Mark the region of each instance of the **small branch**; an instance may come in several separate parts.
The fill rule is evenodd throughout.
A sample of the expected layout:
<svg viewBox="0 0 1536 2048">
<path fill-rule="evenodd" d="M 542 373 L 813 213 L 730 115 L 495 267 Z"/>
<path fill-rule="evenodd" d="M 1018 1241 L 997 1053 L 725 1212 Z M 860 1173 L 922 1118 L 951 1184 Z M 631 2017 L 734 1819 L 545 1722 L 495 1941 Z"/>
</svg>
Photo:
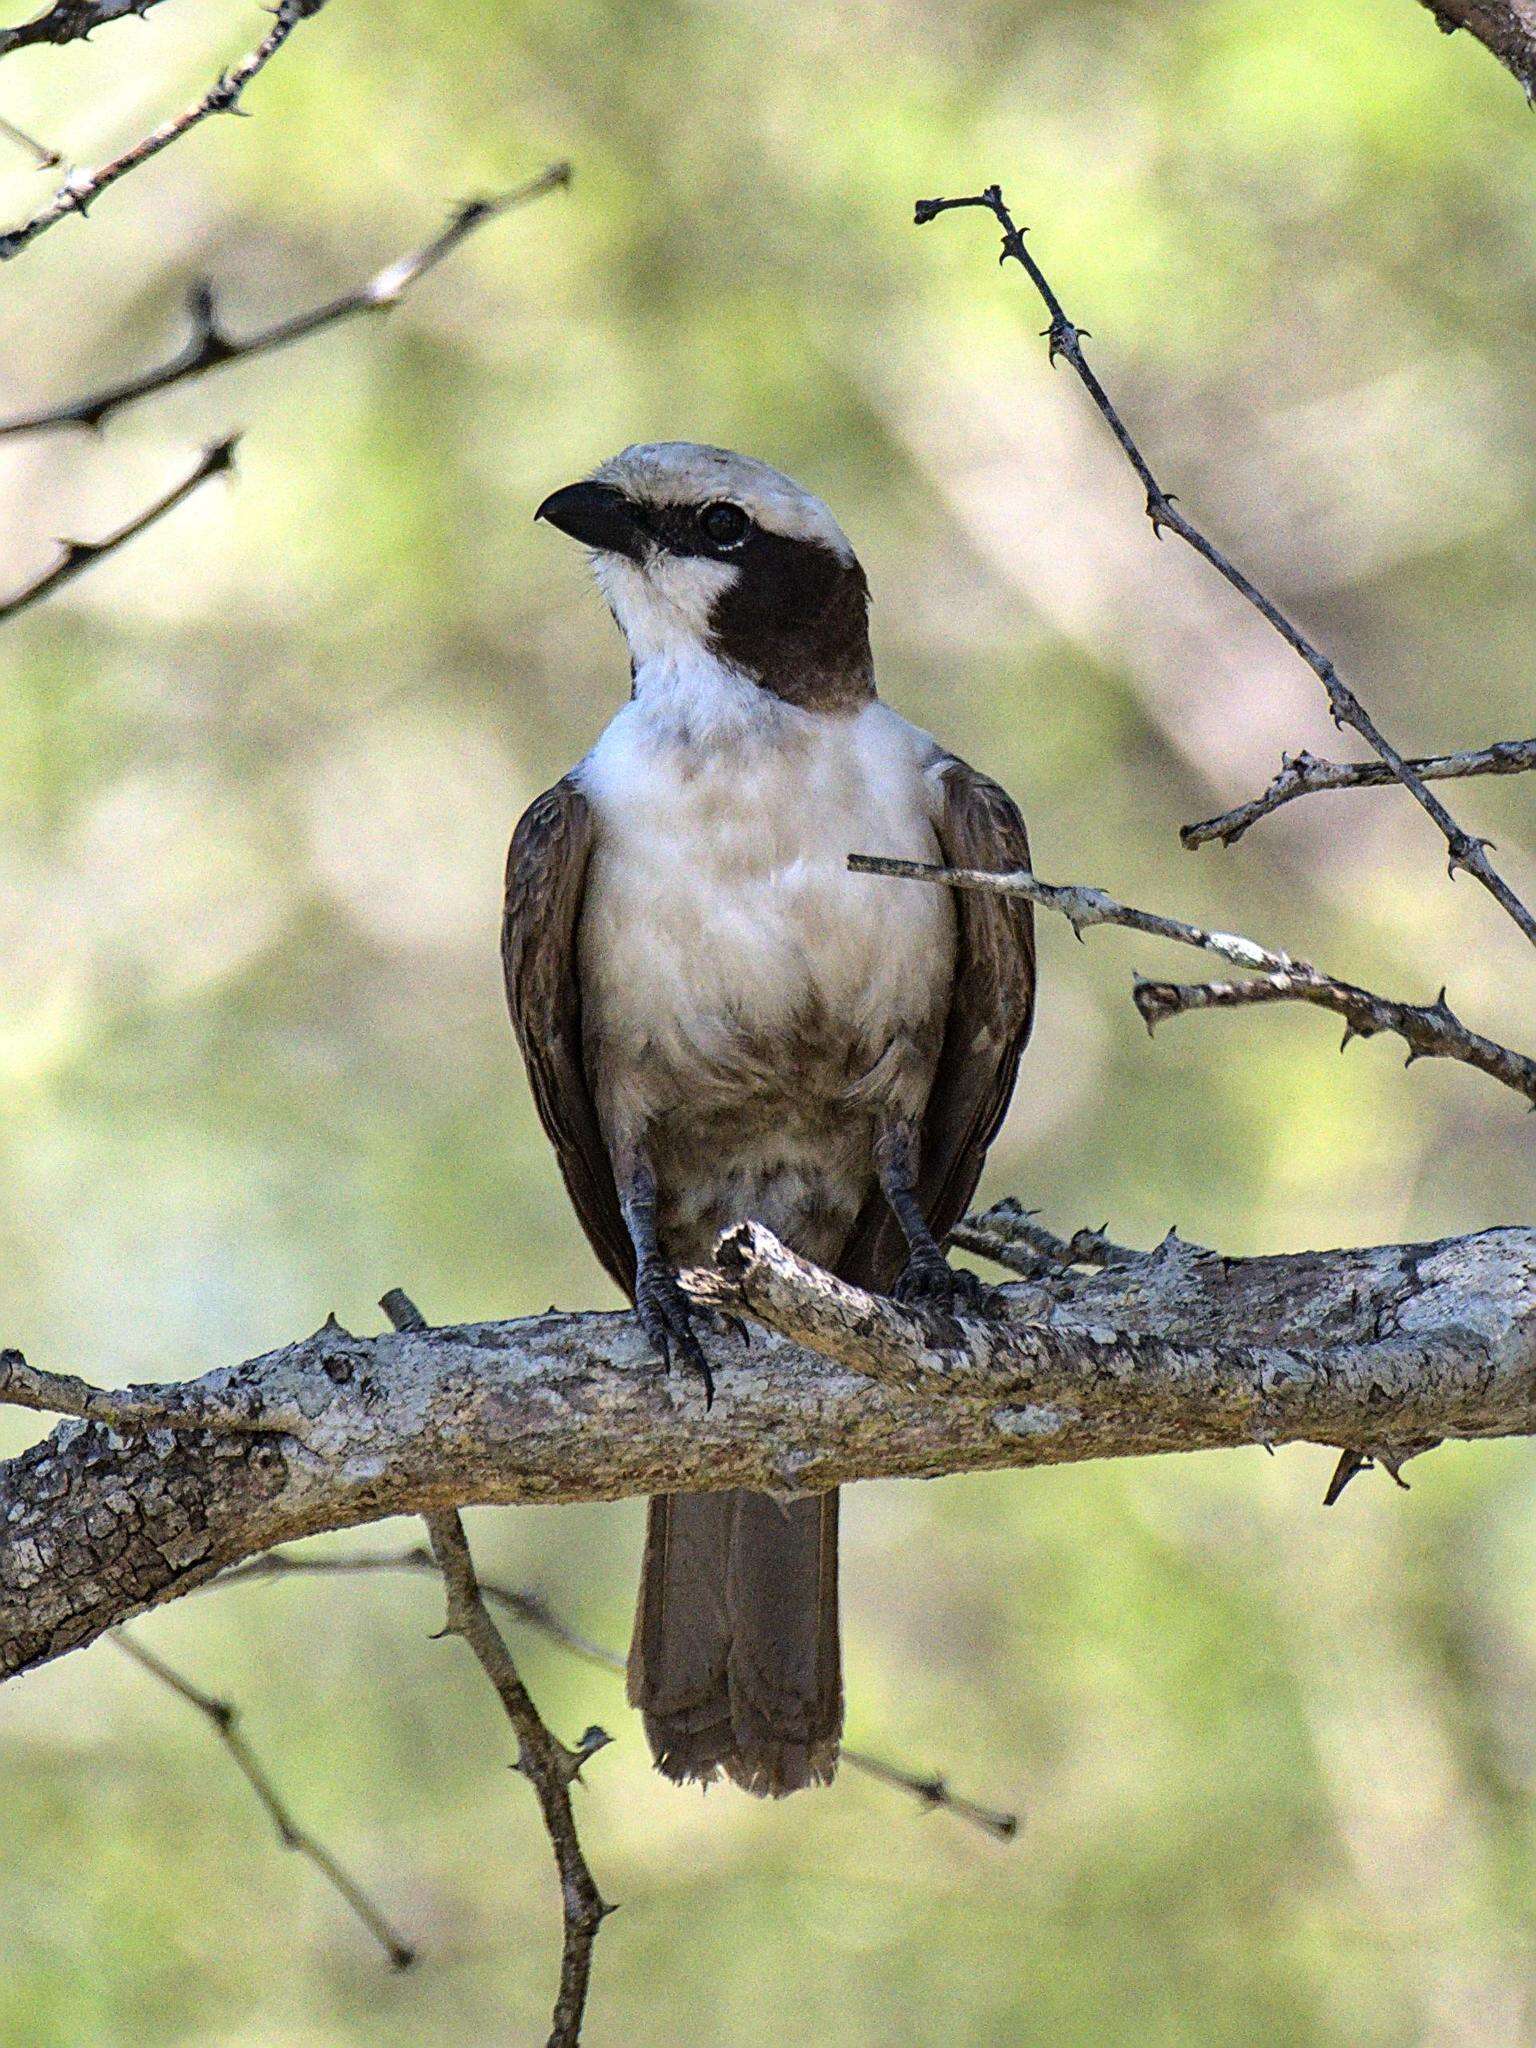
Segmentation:
<svg viewBox="0 0 1536 2048">
<path fill-rule="evenodd" d="M 1000 1841 L 1011 1841 L 1018 1834 L 1020 1823 L 1018 1813 L 986 1807 L 954 1793 L 943 1775 L 924 1776 L 892 1765 L 883 1760 L 845 1746 L 840 1753 L 842 1762 L 889 1786 L 914 1796 L 925 1809 L 944 1811 Z"/>
<path fill-rule="evenodd" d="M 1529 101 L 1536 102 L 1536 0 L 1421 0 L 1445 34 L 1465 29 L 1485 46 L 1523 86 Z"/>
<path fill-rule="evenodd" d="M 239 339 L 227 333 L 219 323 L 212 284 L 200 279 L 189 295 L 191 333 L 181 349 L 162 364 L 79 399 L 0 421 L 0 437 L 71 425 L 99 428 L 110 415 L 174 384 L 202 376 L 216 367 L 288 346 L 332 324 L 358 314 L 387 312 L 400 303 L 419 279 L 448 256 L 477 229 L 506 212 L 571 183 L 571 166 L 560 162 L 519 187 L 498 196 L 472 200 L 458 207 L 443 230 L 423 246 L 388 264 L 354 290 Z"/>
<path fill-rule="evenodd" d="M 911 1771 L 886 1760 L 845 1746 L 840 1754 L 843 1765 L 912 1795 L 925 1809 L 942 1809 L 999 1840 L 1011 1839 L 1019 1830 L 1018 1814 L 982 1805 L 952 1791 L 943 1775 Z M 438 1573 L 436 1564 L 429 1550 L 417 1546 L 396 1552 L 310 1557 L 283 1550 L 270 1552 L 224 1574 L 209 1590 L 246 1582 L 296 1576 L 337 1576 L 383 1572 Z M 503 1584 L 480 1580 L 480 1591 L 486 1600 L 505 1609 L 511 1617 L 582 1660 L 616 1676 L 625 1675 L 626 1658 L 581 1633 L 557 1615 L 539 1595 Z"/>
<path fill-rule="evenodd" d="M 65 540 L 59 543 L 61 554 L 52 566 L 8 599 L 0 600 L 0 624 L 10 620 L 127 543 L 179 506 L 210 478 L 231 471 L 239 436 L 234 434 L 206 449 L 191 472 L 171 489 L 120 528 L 97 541 Z"/>
<path fill-rule="evenodd" d="M 1048 310 L 1050 325 L 1046 331 L 1050 360 L 1065 357 L 1109 427 L 1146 492 L 1146 512 L 1156 536 L 1169 529 L 1212 566 L 1288 644 L 1312 670 L 1325 687 L 1335 724 L 1355 730 L 1429 815 L 1447 841 L 1449 874 L 1464 870 L 1473 875 L 1506 912 L 1531 943 L 1536 946 L 1536 919 L 1487 858 L 1487 842 L 1464 831 L 1414 766 L 1384 736 L 1328 658 L 1178 508 L 1176 501 L 1163 489 L 1082 352 L 1083 333 L 1068 317 L 1014 222 L 996 184 L 975 196 L 917 201 L 914 220 L 920 226 L 955 208 L 981 208 L 993 214 L 1002 231 L 1002 260 L 1014 259 L 1026 272 Z"/>
<path fill-rule="evenodd" d="M 304 1437 L 305 1419 L 297 1413 L 280 1414 L 255 1406 L 247 1408 L 210 1400 L 185 1384 L 162 1388 L 101 1389 L 76 1376 L 33 1367 L 17 1349 L 0 1349 L 0 1405 L 98 1423 L 126 1435 L 162 1430 L 268 1435 L 281 1433 Z"/>
<path fill-rule="evenodd" d="M 949 1242 L 960 1249 L 988 1259 L 1032 1279 L 1080 1265 L 1096 1269 L 1134 1265 L 1150 1254 L 1117 1245 L 1102 1230 L 1081 1229 L 1066 1241 L 1042 1226 L 1013 1198 L 1007 1198 L 980 1215 L 969 1217 L 951 1231 Z"/>
<path fill-rule="evenodd" d="M 12 142 L 32 158 L 37 168 L 42 169 L 54 168 L 63 161 L 58 153 L 42 144 L 28 132 L 4 117 L 0 115 L 0 135 Z"/>
<path fill-rule="evenodd" d="M 589 1729 L 574 1752 L 552 1736 L 518 1675 L 513 1660 L 484 1603 L 459 1515 L 450 1509 L 425 1516 L 433 1554 L 443 1576 L 447 1602 L 446 1633 L 457 1635 L 468 1645 L 496 1691 L 519 1742 L 517 1767 L 532 1783 L 554 1851 L 561 1886 L 564 1934 L 560 1979 L 548 2048 L 574 2048 L 580 2039 L 596 1936 L 604 1918 L 614 1909 L 602 1899 L 582 1851 L 571 1806 L 570 1789 L 586 1760 L 609 1740 L 600 1729 Z"/>
<path fill-rule="evenodd" d="M 101 165 L 75 170 L 36 214 L 0 237 L 0 263 L 16 257 L 44 232 L 71 214 L 83 214 L 106 190 L 214 114 L 237 112 L 243 91 L 284 45 L 299 23 L 319 13 L 326 0 L 279 0 L 272 28 L 256 47 L 223 74 L 199 100 L 165 121 L 117 157 Z"/>
<path fill-rule="evenodd" d="M 1260 977 L 1249 982 L 1189 985 L 1140 980 L 1134 990 L 1135 1003 L 1150 1031 L 1165 1018 L 1190 1009 L 1235 1007 L 1294 1000 L 1329 1010 L 1345 1019 L 1347 1027 L 1341 1051 L 1354 1039 L 1390 1032 L 1410 1046 L 1409 1058 L 1443 1057 L 1474 1067 L 1536 1104 L 1536 1059 L 1511 1050 L 1469 1029 L 1448 1007 L 1444 990 L 1433 1005 L 1417 1006 L 1397 1002 L 1327 974 L 1307 962 L 1235 934 L 1219 932 L 1120 904 L 1101 890 L 1080 885 L 1051 885 L 1024 871 L 999 874 L 855 854 L 848 859 L 852 870 L 1021 896 L 1066 917 L 1079 937 L 1091 925 L 1112 924 L 1214 954 Z"/>
<path fill-rule="evenodd" d="M 159 0 L 56 0 L 44 13 L 25 23 L 0 29 L 0 59 L 23 47 L 45 43 L 59 45 L 86 39 L 98 27 L 124 17 L 145 15 Z"/>
<path fill-rule="evenodd" d="M 107 1639 L 140 1667 L 196 1709 L 207 1720 L 271 1820 L 281 1845 L 307 1859 L 345 1902 L 379 1944 L 396 1970 L 409 1969 L 416 1959 L 416 1949 L 400 1935 L 378 1907 L 325 1846 L 301 1828 L 239 1728 L 239 1710 L 232 1702 L 210 1695 L 124 1631 L 114 1631 Z"/>
<path fill-rule="evenodd" d="M 1316 793 L 1393 785 L 1399 779 L 1384 762 L 1340 763 L 1321 759 L 1306 751 L 1284 758 L 1282 767 L 1262 794 L 1215 817 L 1180 828 L 1182 844 L 1191 851 L 1214 840 L 1231 846 L 1254 824 L 1300 797 Z M 1536 769 L 1536 740 L 1532 739 L 1498 742 L 1487 748 L 1414 760 L 1409 764 L 1425 781 L 1514 774 Z"/>
</svg>

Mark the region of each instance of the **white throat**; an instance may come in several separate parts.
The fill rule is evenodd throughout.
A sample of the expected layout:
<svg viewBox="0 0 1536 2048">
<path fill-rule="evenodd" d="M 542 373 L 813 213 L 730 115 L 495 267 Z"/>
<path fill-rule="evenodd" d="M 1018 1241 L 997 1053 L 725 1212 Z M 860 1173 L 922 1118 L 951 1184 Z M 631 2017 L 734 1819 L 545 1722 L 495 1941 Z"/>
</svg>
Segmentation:
<svg viewBox="0 0 1536 2048">
<path fill-rule="evenodd" d="M 699 557 L 679 557 L 658 550 L 640 565 L 616 553 L 594 552 L 593 567 L 597 582 L 626 640 L 635 668 L 661 657 L 679 660 L 708 659 L 707 644 L 711 615 L 717 598 L 734 583 L 740 571 L 730 564 Z"/>
</svg>

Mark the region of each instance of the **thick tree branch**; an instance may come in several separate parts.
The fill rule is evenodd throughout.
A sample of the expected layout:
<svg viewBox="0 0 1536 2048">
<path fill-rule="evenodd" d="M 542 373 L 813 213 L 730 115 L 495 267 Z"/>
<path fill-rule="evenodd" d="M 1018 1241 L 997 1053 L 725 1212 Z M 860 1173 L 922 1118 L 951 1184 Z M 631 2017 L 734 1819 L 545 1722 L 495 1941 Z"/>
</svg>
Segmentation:
<svg viewBox="0 0 1536 2048">
<path fill-rule="evenodd" d="M 1536 103 L 1536 0 L 1421 0 L 1447 35 L 1463 28 L 1476 38 L 1504 65 L 1523 86 L 1529 99 Z"/>
<path fill-rule="evenodd" d="M 505 194 L 469 201 L 457 208 L 443 230 L 425 244 L 386 265 L 356 289 L 241 338 L 228 334 L 219 323 L 212 284 L 202 279 L 193 287 L 189 301 L 191 331 L 184 346 L 162 364 L 75 400 L 0 421 L 0 437 L 67 425 L 101 426 L 110 415 L 174 384 L 196 378 L 219 366 L 288 346 L 329 325 L 358 314 L 388 312 L 405 298 L 418 279 L 445 259 L 477 229 L 502 214 L 570 183 L 571 166 L 561 162 Z"/>
<path fill-rule="evenodd" d="M 0 28 L 0 59 L 20 48 L 44 43 L 58 45 L 87 39 L 96 28 L 116 20 L 131 16 L 145 16 L 160 0 L 55 0 L 43 13 L 22 24 Z"/>
<path fill-rule="evenodd" d="M 206 449 L 192 470 L 182 480 L 121 527 L 97 541 L 65 540 L 58 543 L 61 551 L 54 564 L 7 599 L 0 600 L 0 625 L 11 619 L 133 539 L 180 505 L 211 477 L 232 471 L 234 454 L 240 438 L 237 433 Z"/>
<path fill-rule="evenodd" d="M 44 232 L 71 214 L 83 215 L 106 190 L 213 115 L 238 112 L 242 92 L 279 51 L 300 23 L 318 13 L 326 0 L 279 0 L 272 28 L 255 48 L 227 70 L 201 98 L 165 121 L 119 155 L 98 166 L 77 168 L 42 207 L 15 228 L 0 235 L 0 263 L 16 257 Z"/>
<path fill-rule="evenodd" d="M 1261 795 L 1216 816 L 1180 828 L 1180 840 L 1187 849 L 1194 850 L 1212 841 L 1233 845 L 1252 825 L 1298 798 L 1315 793 L 1395 785 L 1397 778 L 1383 762 L 1342 763 L 1321 759 L 1304 750 L 1283 760 L 1281 768 Z M 1409 765 L 1426 781 L 1521 773 L 1536 769 L 1536 738 L 1499 742 L 1485 748 L 1413 760 Z"/>
<path fill-rule="evenodd" d="M 992 213 L 1002 231 L 1002 261 L 1012 259 L 1024 269 L 1046 307 L 1051 322 L 1046 332 L 1050 360 L 1065 357 L 1109 427 L 1145 491 L 1147 512 L 1155 537 L 1169 529 L 1212 566 L 1285 641 L 1323 683 L 1336 726 L 1353 728 L 1428 814 L 1446 839 L 1450 875 L 1462 870 L 1472 874 L 1505 911 L 1532 944 L 1536 946 L 1536 918 L 1489 861 L 1486 841 L 1465 832 L 1414 766 L 1385 737 L 1333 664 L 1292 621 L 1184 515 L 1156 477 L 1083 353 L 1081 341 L 1086 332 L 1070 321 L 1015 223 L 996 184 L 975 195 L 951 199 L 922 200 L 916 203 L 915 219 L 919 227 L 956 208 L 981 208 Z"/>
<path fill-rule="evenodd" d="M 443 1576 L 447 1599 L 446 1634 L 459 1636 L 471 1650 L 496 1692 L 518 1740 L 517 1768 L 532 1784 L 555 1855 L 562 1897 L 564 1934 L 560 1981 L 547 2048 L 578 2048 L 590 1979 L 593 1949 L 602 1920 L 614 1909 L 602 1899 L 582 1850 L 571 1806 L 571 1788 L 586 1761 L 610 1739 L 598 1727 L 590 1728 L 575 1750 L 568 1749 L 550 1733 L 519 1676 L 505 1642 L 490 1615 L 477 1580 L 459 1514 L 449 1509 L 426 1516 L 433 1556 Z"/>
<path fill-rule="evenodd" d="M 584 1501 L 747 1485 L 760 1490 L 816 1490 L 862 1478 L 928 1475 L 1155 1452 L 1311 1440 L 1367 1452 L 1449 1436 L 1476 1437 L 1536 1432 L 1536 1231 L 1510 1229 L 1429 1245 L 1230 1261 L 1173 1241 L 1134 1264 L 1003 1288 L 999 1318 L 961 1324 L 956 1344 L 915 1315 L 821 1274 L 750 1226 L 726 1238 L 712 1289 L 772 1332 L 750 1346 L 709 1338 L 719 1395 L 707 1412 L 695 1381 L 660 1368 L 628 1313 L 550 1315 L 508 1323 L 355 1337 L 333 1325 L 263 1357 L 162 1392 L 183 1413 L 302 1418 L 305 1437 L 187 1426 L 126 1433 L 76 1419 L 0 1467 L 0 1671 L 10 1674 L 53 1657 L 284 1542 L 398 1513 L 432 1513 L 467 1502 Z"/>
<path fill-rule="evenodd" d="M 152 1677 L 203 1715 L 272 1822 L 280 1844 L 310 1862 L 379 1943 L 394 1969 L 407 1970 L 416 1960 L 416 1950 L 402 1937 L 371 1898 L 322 1843 L 302 1828 L 240 1727 L 239 1709 L 231 1702 L 208 1693 L 126 1632 L 116 1631 L 107 1639 Z"/>
<path fill-rule="evenodd" d="M 1301 1001 L 1343 1017 L 1347 1027 L 1342 1045 L 1383 1033 L 1396 1035 L 1409 1046 L 1409 1062 L 1417 1058 L 1447 1058 L 1475 1068 L 1536 1104 L 1536 1060 L 1469 1029 L 1448 1006 L 1444 990 L 1433 1004 L 1411 1006 L 1324 973 L 1309 963 L 1236 934 L 1212 930 L 1119 903 L 1100 889 L 1078 885 L 1051 885 L 1024 871 L 1007 874 L 940 867 L 929 863 L 854 854 L 848 860 L 853 871 L 1020 896 L 1066 917 L 1079 937 L 1090 925 L 1113 924 L 1213 954 L 1255 974 L 1245 983 L 1177 984 L 1138 978 L 1133 991 L 1136 1005 L 1150 1031 L 1166 1018 L 1190 1010 Z"/>
</svg>

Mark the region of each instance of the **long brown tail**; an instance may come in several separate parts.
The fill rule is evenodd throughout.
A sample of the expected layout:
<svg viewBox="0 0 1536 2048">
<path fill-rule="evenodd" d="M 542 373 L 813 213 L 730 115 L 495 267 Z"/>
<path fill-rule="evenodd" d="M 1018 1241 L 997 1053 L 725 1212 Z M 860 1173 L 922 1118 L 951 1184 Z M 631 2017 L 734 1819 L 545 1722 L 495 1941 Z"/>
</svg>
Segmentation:
<svg viewBox="0 0 1536 2048">
<path fill-rule="evenodd" d="M 842 1723 L 837 1560 L 838 1500 L 836 1491 L 783 1502 L 766 1495 L 737 1490 L 710 1495 L 666 1495 L 651 1500 L 642 1580 L 629 1663 L 629 1698 L 640 1710 L 657 1767 L 676 1782 L 711 1781 L 721 1772 L 760 1796 L 779 1796 L 833 1778 Z"/>
</svg>

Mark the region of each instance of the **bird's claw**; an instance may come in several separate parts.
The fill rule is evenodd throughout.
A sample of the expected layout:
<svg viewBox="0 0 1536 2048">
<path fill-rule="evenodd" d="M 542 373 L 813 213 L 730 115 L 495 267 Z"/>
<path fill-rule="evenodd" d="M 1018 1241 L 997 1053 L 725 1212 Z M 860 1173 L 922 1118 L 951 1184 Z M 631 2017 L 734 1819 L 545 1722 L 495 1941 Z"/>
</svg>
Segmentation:
<svg viewBox="0 0 1536 2048">
<path fill-rule="evenodd" d="M 893 1298 L 902 1305 L 947 1318 L 990 1316 L 996 1314 L 1001 1296 L 967 1268 L 954 1268 L 938 1253 L 917 1253 L 912 1256 L 893 1288 Z"/>
<path fill-rule="evenodd" d="M 702 1380 L 707 1408 L 713 1404 L 714 1382 L 712 1373 L 693 1325 L 695 1310 L 674 1273 L 660 1262 L 642 1267 L 636 1285 L 636 1310 L 639 1322 L 665 1368 L 671 1369 L 674 1349 Z"/>
</svg>

